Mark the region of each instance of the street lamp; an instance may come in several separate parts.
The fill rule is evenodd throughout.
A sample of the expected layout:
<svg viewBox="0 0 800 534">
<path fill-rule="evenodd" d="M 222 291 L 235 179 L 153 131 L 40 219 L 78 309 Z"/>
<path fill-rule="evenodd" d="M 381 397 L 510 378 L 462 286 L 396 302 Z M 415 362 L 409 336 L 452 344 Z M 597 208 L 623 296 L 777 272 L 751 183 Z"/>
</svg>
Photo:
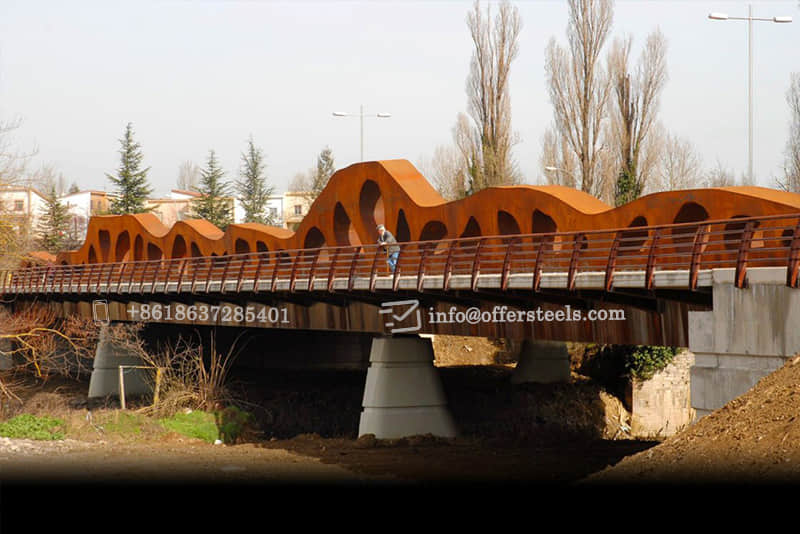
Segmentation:
<svg viewBox="0 0 800 534">
<path fill-rule="evenodd" d="M 364 116 L 368 117 L 387 118 L 391 117 L 391 114 L 385 113 L 370 114 L 364 115 L 363 104 L 360 107 L 360 113 L 351 113 L 339 111 L 331 113 L 336 117 L 341 117 L 356 116 L 360 117 L 360 133 L 361 161 L 364 161 L 363 140 L 363 134 L 364 130 L 363 123 Z"/>
<path fill-rule="evenodd" d="M 708 18 L 714 20 L 748 20 L 748 173 L 751 184 L 753 182 L 753 103 L 753 60 L 752 45 L 753 21 L 764 21 L 778 23 L 792 23 L 792 16 L 777 16 L 770 18 L 761 18 L 752 16 L 752 3 L 748 7 L 748 17 L 733 17 L 723 13 L 714 12 L 709 14 Z"/>
<path fill-rule="evenodd" d="M 552 166 L 545 166 L 544 169 L 549 172 L 562 172 L 568 175 L 571 174 L 567 170 Z"/>
</svg>

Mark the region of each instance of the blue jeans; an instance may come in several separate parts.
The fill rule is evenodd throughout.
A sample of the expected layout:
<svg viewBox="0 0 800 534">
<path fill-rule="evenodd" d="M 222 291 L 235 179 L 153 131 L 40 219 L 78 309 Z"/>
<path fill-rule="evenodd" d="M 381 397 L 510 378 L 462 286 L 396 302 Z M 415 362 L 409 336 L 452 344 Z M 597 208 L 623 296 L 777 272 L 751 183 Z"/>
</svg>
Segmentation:
<svg viewBox="0 0 800 534">
<path fill-rule="evenodd" d="M 395 270 L 399 254 L 399 252 L 394 252 L 396 253 L 391 253 L 388 257 L 387 262 L 393 274 Z"/>
</svg>

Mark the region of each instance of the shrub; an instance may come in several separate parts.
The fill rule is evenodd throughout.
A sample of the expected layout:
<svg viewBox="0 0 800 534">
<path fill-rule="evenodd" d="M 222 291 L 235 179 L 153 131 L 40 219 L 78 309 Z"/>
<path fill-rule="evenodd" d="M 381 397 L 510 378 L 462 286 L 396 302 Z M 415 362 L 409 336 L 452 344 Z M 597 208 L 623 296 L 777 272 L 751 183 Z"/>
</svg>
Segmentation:
<svg viewBox="0 0 800 534">
<path fill-rule="evenodd" d="M 221 439 L 227 444 L 231 444 L 236 442 L 250 432 L 254 419 L 252 414 L 242 410 L 235 406 L 231 405 L 217 413 L 217 424 Z"/>
<path fill-rule="evenodd" d="M 652 378 L 655 373 L 662 370 L 673 360 L 679 349 L 675 347 L 655 346 L 640 345 L 633 348 L 626 356 L 624 365 L 627 375 L 635 379 L 642 380 L 648 380 Z"/>
</svg>

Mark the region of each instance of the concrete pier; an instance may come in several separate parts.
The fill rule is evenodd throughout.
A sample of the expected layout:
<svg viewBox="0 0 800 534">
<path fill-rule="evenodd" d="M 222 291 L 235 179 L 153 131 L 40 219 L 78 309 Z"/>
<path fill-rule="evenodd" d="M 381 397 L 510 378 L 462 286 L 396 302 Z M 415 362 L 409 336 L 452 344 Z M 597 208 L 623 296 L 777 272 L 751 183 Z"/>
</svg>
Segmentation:
<svg viewBox="0 0 800 534">
<path fill-rule="evenodd" d="M 557 341 L 524 340 L 517 364 L 511 379 L 512 384 L 529 383 L 543 383 L 570 382 L 570 359 L 565 342 Z"/>
<path fill-rule="evenodd" d="M 112 342 L 109 338 L 107 326 L 102 327 L 91 374 L 88 397 L 119 396 L 119 366 L 131 365 L 140 366 L 145 365 L 141 357 Z M 153 393 L 153 388 L 146 369 L 124 369 L 125 396 Z"/>
<path fill-rule="evenodd" d="M 370 365 L 367 374 L 358 435 L 373 434 L 382 440 L 429 433 L 441 437 L 453 437 L 457 435 L 457 429 L 446 404 L 446 400 L 439 376 L 433 364 L 434 354 L 431 341 L 417 336 L 397 337 L 377 337 L 373 339 L 370 355 Z"/>
</svg>

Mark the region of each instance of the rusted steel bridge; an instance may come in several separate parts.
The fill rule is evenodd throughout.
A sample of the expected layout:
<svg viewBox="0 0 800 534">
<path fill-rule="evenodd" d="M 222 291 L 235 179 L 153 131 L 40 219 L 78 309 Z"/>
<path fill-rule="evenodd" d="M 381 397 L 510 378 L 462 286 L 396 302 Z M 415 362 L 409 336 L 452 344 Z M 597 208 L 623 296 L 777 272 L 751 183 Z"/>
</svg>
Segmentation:
<svg viewBox="0 0 800 534">
<path fill-rule="evenodd" d="M 422 314 L 419 331 L 536 338 L 608 340 L 686 345 L 688 309 L 711 309 L 713 272 L 729 272 L 737 288 L 744 288 L 753 269 L 785 270 L 786 285 L 796 289 L 800 272 L 800 213 L 615 229 L 473 237 L 399 243 L 400 250 L 396 270 L 390 272 L 385 249 L 377 244 L 312 248 L 210 256 L 69 265 L 34 265 L 0 273 L 0 292 L 8 299 L 56 303 L 67 313 L 87 310 L 86 303 L 102 298 L 110 303 L 110 320 L 137 320 L 135 303 L 190 305 L 195 302 L 243 307 L 244 311 L 227 321 L 190 317 L 174 318 L 171 308 L 148 320 L 261 327 L 328 329 L 387 332 L 380 312 L 381 304 L 400 299 L 416 299 L 428 313 Z M 625 309 L 626 320 L 616 324 L 593 321 L 510 322 L 489 324 L 435 323 L 436 311 L 474 307 L 489 309 L 501 304 L 519 312 L 538 307 L 549 309 Z M 258 313 L 281 304 L 286 310 L 279 321 L 258 321 Z"/>
</svg>

